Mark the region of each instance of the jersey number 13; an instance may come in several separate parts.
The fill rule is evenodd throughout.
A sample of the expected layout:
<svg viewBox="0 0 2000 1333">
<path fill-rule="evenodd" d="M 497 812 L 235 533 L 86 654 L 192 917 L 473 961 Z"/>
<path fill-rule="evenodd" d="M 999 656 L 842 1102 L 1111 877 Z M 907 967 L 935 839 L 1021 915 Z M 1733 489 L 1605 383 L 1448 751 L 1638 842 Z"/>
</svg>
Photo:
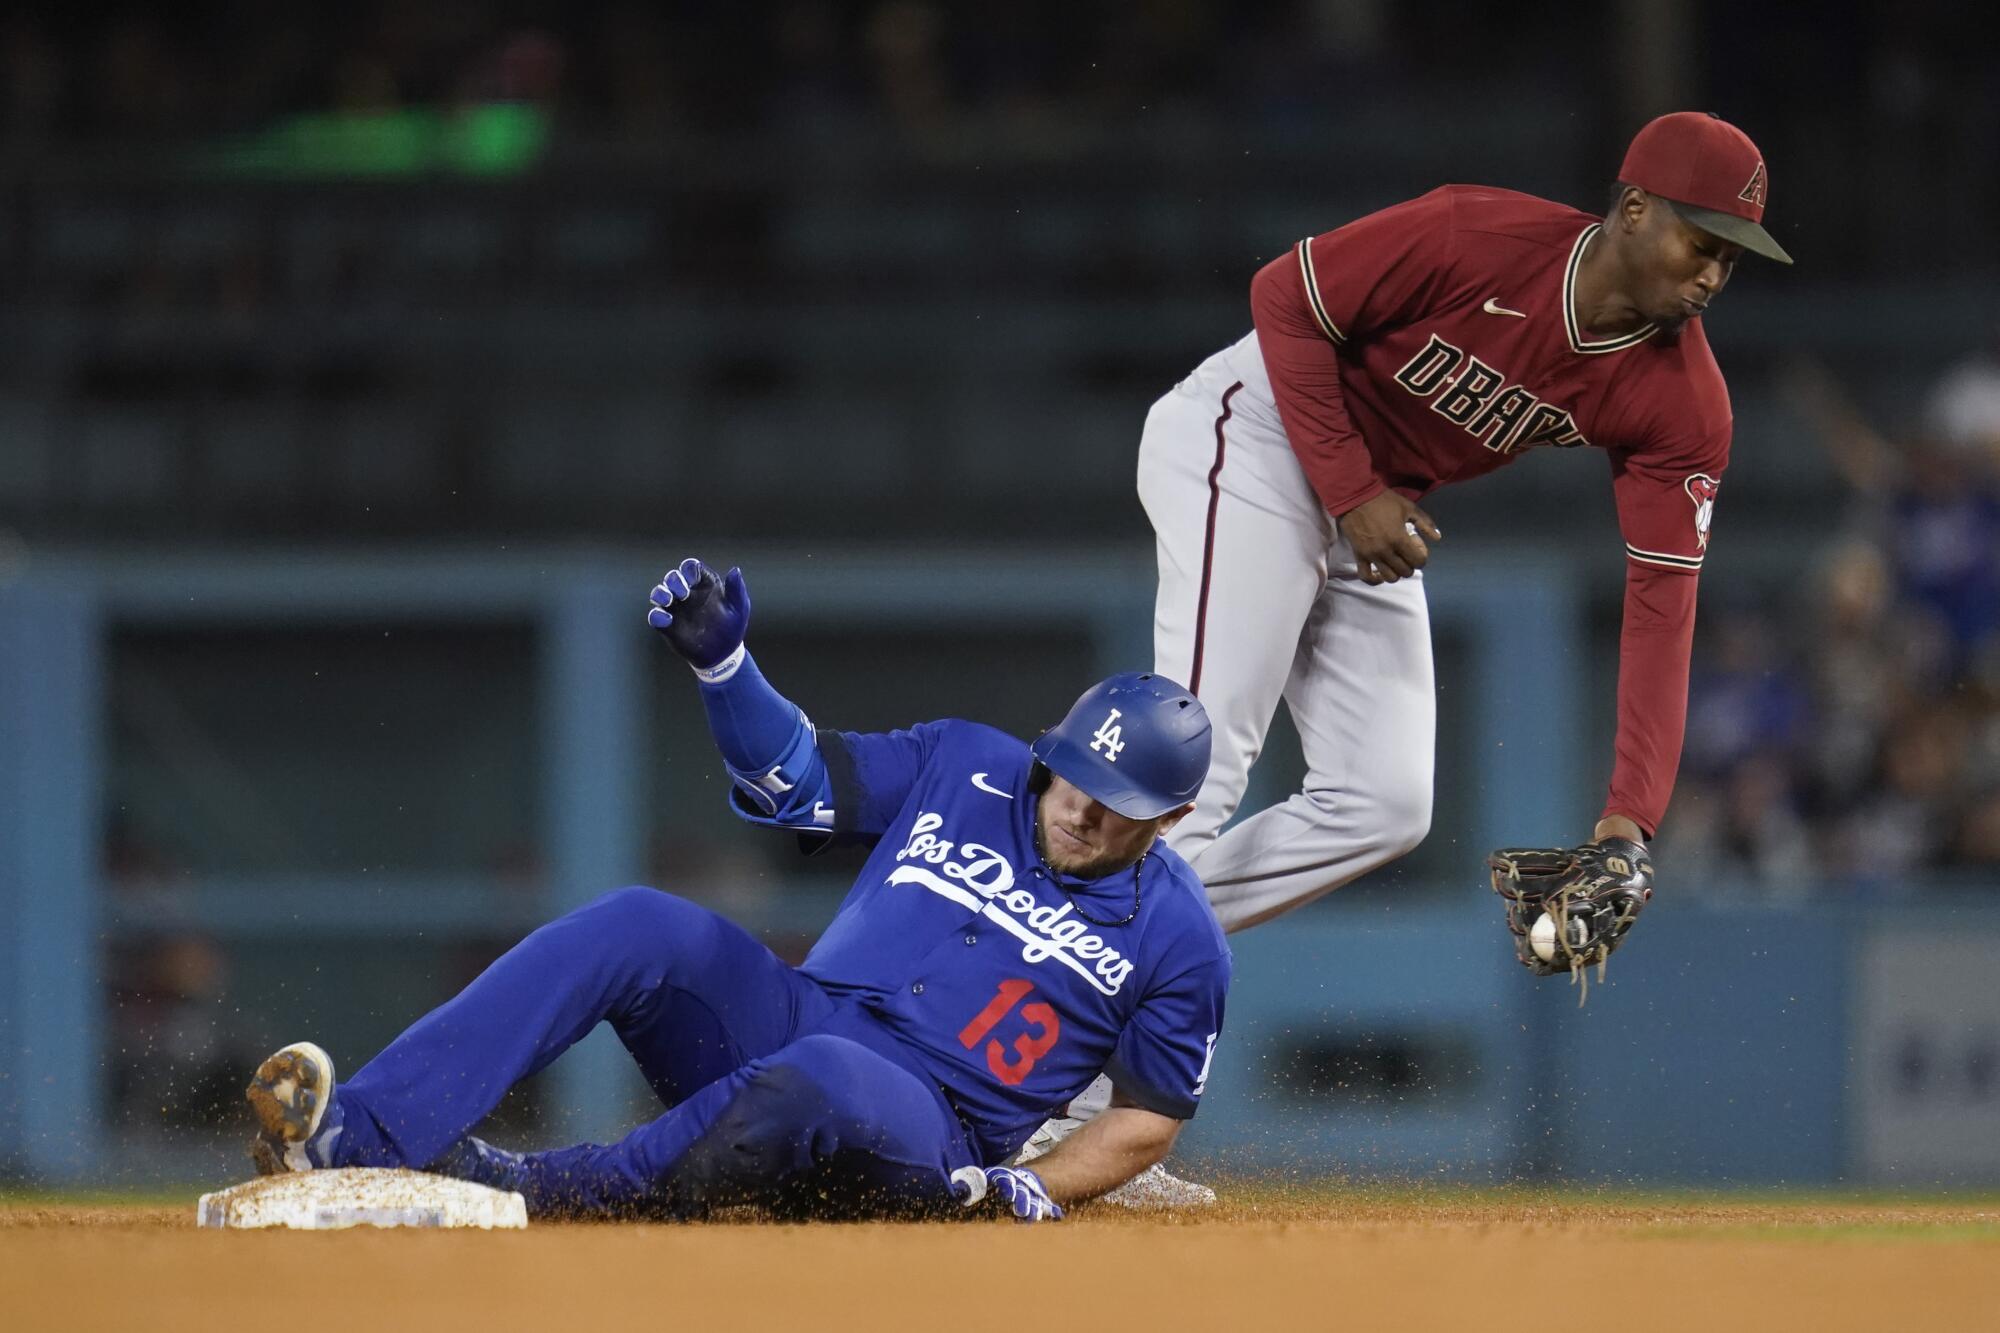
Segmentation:
<svg viewBox="0 0 2000 1333">
<path fill-rule="evenodd" d="M 1050 1004 L 1037 1001 L 1020 1008 L 1020 1015 L 1030 1029 L 1015 1038 L 1011 1057 L 998 1039 L 986 1041 L 985 1061 L 993 1074 L 1009 1087 L 1019 1085 L 1033 1069 L 1035 1062 L 1055 1046 L 1060 1036 L 1060 1019 Z M 960 1043 L 968 1050 L 974 1049 L 1033 989 L 1032 981 L 1010 978 L 999 983 L 996 994 L 959 1034 Z"/>
</svg>

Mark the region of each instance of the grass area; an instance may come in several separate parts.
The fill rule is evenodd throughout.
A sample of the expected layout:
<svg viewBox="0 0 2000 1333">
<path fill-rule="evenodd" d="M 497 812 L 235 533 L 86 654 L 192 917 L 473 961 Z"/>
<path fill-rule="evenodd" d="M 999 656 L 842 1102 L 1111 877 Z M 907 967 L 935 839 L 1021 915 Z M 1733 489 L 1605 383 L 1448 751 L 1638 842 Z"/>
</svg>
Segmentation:
<svg viewBox="0 0 2000 1333">
<path fill-rule="evenodd" d="M 186 1205 L 191 1211 L 199 1194 L 222 1187 L 218 1184 L 150 1187 L 141 1190 L 109 1187 L 91 1187 L 64 1189 L 40 1187 L 0 1187 L 0 1207 L 168 1207 Z"/>
<path fill-rule="evenodd" d="M 1956 1209 L 2000 1209 L 2000 1190 L 1919 1190 L 1858 1185 L 1807 1189 L 1787 1186 L 1616 1186 L 1593 1183 L 1526 1182 L 1502 1185 L 1478 1185 L 1437 1182 L 1355 1180 L 1333 1177 L 1314 1179 L 1246 1177 L 1202 1178 L 1232 1199 L 1247 1202 L 1295 1203 L 1340 1201 L 1388 1206 L 1419 1206 L 1449 1202 L 1462 1205 L 1515 1206 L 1597 1206 L 1621 1210 L 1702 1206 L 1810 1207 L 1814 1206 L 1889 1207 L 1947 1206 Z"/>
</svg>

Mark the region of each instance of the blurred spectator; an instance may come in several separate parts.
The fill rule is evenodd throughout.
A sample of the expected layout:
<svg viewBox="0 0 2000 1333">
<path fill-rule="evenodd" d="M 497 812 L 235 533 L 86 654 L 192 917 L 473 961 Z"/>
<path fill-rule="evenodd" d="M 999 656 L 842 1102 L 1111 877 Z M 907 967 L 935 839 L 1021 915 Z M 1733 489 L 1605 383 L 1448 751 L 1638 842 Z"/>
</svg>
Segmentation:
<svg viewBox="0 0 2000 1333">
<path fill-rule="evenodd" d="M 1863 510 L 1861 519 L 1879 529 L 1907 599 L 1934 615 L 1950 636 L 1955 669 L 1979 655 L 2000 629 L 2000 495 L 1995 489 L 2000 456 L 1986 451 L 1967 371 L 1956 371 L 1940 386 L 1939 395 L 1960 418 L 1961 435 L 1948 439 L 1923 428 L 1894 441 L 1879 433 L 1821 366 L 1806 364 L 1796 367 L 1787 385 L 1789 399 L 1815 429 L 1831 460 L 1849 484 Z"/>
<path fill-rule="evenodd" d="M 946 20 L 940 9 L 917 0 L 885 0 L 871 11 L 864 26 L 863 46 L 868 59 L 869 82 L 882 116 L 903 138 L 942 147 L 951 144 L 958 123 L 958 100 L 945 52 Z"/>
<path fill-rule="evenodd" d="M 1812 646 L 1809 658 L 1813 719 L 1806 753 L 1807 779 L 1821 807 L 1841 810 L 1860 798 L 1873 776 L 1881 737 L 1914 700 L 1941 692 L 1949 682 L 1947 638 L 1933 618 L 1897 603 L 1888 561 L 1873 541 L 1849 538 L 1832 546 L 1823 560 L 1805 638 Z"/>
<path fill-rule="evenodd" d="M 1954 850 L 1954 860 L 1959 864 L 1969 866 L 2000 866 L 2000 786 L 1986 790 L 1970 803 L 1958 829 Z"/>
<path fill-rule="evenodd" d="M 1929 430 L 1954 451 L 1980 461 L 1988 472 L 2000 471 L 2000 326 L 1995 327 L 1989 347 L 1954 366 L 1931 391 L 1924 412 Z"/>
<path fill-rule="evenodd" d="M 1778 650 L 1781 629 L 1753 607 L 1730 607 L 1709 619 L 1709 650 L 1703 654 L 1691 677 L 1689 715 L 1682 769 L 1694 776 L 1721 776 L 1752 757 L 1769 754 L 1788 760 L 1803 735 L 1808 703 L 1803 685 Z"/>
<path fill-rule="evenodd" d="M 1746 879 L 1782 892 L 1806 885 L 1818 869 L 1813 833 L 1796 800 L 1793 774 L 1777 756 L 1761 754 L 1746 758 L 1720 780 L 1696 778 L 1679 785 L 1663 846 L 1680 876 L 1692 885 L 1731 890 Z"/>
<path fill-rule="evenodd" d="M 523 102 L 553 107 L 558 100 L 569 58 L 563 42 L 539 28 L 524 27 L 501 34 L 497 41 L 467 68 L 460 80 L 455 100 L 462 102 Z"/>
<path fill-rule="evenodd" d="M 1891 729 L 1883 741 L 1879 785 L 1828 829 L 1832 872 L 1885 881 L 1890 889 L 1900 888 L 1899 878 L 1948 864 L 1959 803 L 1964 752 L 1960 720 L 1950 707 L 1934 706 L 1920 710 Z"/>
</svg>

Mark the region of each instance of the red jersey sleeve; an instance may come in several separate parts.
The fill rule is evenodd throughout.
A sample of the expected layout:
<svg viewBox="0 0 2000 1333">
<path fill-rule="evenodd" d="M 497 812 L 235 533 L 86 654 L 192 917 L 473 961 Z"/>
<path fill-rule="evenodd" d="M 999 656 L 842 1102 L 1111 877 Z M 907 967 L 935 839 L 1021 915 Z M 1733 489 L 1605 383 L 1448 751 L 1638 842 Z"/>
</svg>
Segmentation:
<svg viewBox="0 0 2000 1333">
<path fill-rule="evenodd" d="M 1728 453 L 1729 429 L 1725 426 L 1699 449 L 1687 452 L 1684 461 L 1661 462 L 1622 452 L 1612 453 L 1614 495 L 1629 562 L 1692 574 L 1700 571 L 1708 543 L 1713 511 Z"/>
<path fill-rule="evenodd" d="M 1442 188 L 1300 243 L 1257 273 L 1251 291 L 1254 322 L 1273 393 L 1289 441 L 1324 508 L 1339 516 L 1386 489 L 1350 416 L 1340 378 L 1338 348 L 1383 326 L 1408 322 L 1422 313 L 1444 285 L 1454 247 L 1452 197 Z"/>
<path fill-rule="evenodd" d="M 1649 839 L 1657 832 L 1672 792 L 1683 742 L 1697 579 L 1632 562 L 1628 565 L 1621 634 L 1614 769 L 1603 815 L 1623 815 L 1637 822 Z"/>
<path fill-rule="evenodd" d="M 1635 820 L 1649 837 L 1656 833 L 1671 796 L 1683 742 L 1698 575 L 1708 544 L 1715 501 L 1730 443 L 1726 424 L 1694 445 L 1665 459 L 1620 450 L 1612 454 L 1614 492 L 1628 559 L 1621 635 L 1616 754 L 1605 815 L 1620 814 Z"/>
</svg>

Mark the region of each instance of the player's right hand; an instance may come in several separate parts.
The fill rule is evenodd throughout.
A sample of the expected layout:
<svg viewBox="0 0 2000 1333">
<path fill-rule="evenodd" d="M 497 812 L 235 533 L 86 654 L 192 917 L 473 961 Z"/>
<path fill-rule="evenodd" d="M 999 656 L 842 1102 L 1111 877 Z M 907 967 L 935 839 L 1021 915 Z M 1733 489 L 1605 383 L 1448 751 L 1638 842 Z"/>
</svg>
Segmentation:
<svg viewBox="0 0 2000 1333">
<path fill-rule="evenodd" d="M 999 1166 L 986 1168 L 985 1173 L 990 1191 L 1020 1222 L 1061 1221 L 1065 1211 L 1051 1198 L 1039 1176 L 1035 1172 L 1024 1167 Z"/>
<path fill-rule="evenodd" d="M 686 558 L 652 589 L 647 620 L 696 671 L 707 671 L 730 659 L 744 643 L 751 607 L 741 569 L 733 567 L 722 577 L 696 558 Z"/>
<path fill-rule="evenodd" d="M 1433 520 L 1412 502 L 1393 490 L 1387 490 L 1338 517 L 1338 527 L 1354 551 L 1358 576 L 1370 585 L 1394 582 L 1410 576 L 1428 562 L 1429 543 L 1443 539 Z"/>
</svg>

